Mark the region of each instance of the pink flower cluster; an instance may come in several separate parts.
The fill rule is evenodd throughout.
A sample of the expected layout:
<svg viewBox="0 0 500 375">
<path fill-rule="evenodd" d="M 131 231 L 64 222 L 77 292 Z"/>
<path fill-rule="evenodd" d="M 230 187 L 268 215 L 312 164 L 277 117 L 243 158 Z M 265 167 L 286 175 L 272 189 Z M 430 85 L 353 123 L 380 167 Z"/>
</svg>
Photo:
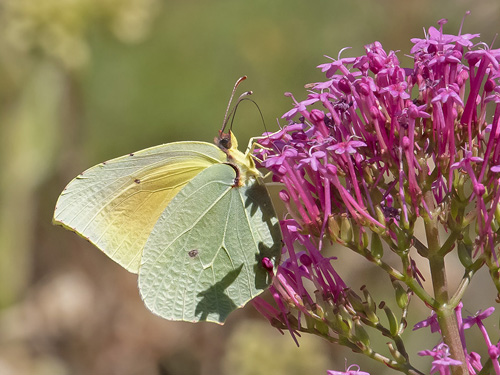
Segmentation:
<svg viewBox="0 0 500 375">
<path fill-rule="evenodd" d="M 290 123 L 275 134 L 266 134 L 259 143 L 262 147 L 257 154 L 263 166 L 273 173 L 273 179 L 285 185 L 282 198 L 289 207 L 289 214 L 303 230 L 315 235 L 324 234 L 332 217 L 345 214 L 358 225 L 387 229 L 387 221 L 394 219 L 406 228 L 416 216 L 432 215 L 426 193 L 431 193 L 435 205 L 444 204 L 457 187 L 453 183 L 464 173 L 468 176 L 473 192 L 467 199 L 475 200 L 479 227 L 479 236 L 492 246 L 494 242 L 491 223 L 500 197 L 499 181 L 500 161 L 500 87 L 498 83 L 500 52 L 480 43 L 474 47 L 472 40 L 479 34 L 448 35 L 442 32 L 443 20 L 439 31 L 432 26 L 424 39 L 412 39 L 413 68 L 403 68 L 395 52 L 386 52 L 378 42 L 366 46 L 364 55 L 353 58 L 339 58 L 318 66 L 327 75 L 328 81 L 311 84 L 307 99 L 298 102 L 290 93 L 296 105 L 283 116 Z"/>
<path fill-rule="evenodd" d="M 500 50 L 473 41 L 480 34 L 445 34 L 442 29 L 446 21 L 441 19 L 439 28 L 431 27 L 423 39 L 412 39 L 413 47 L 404 59 L 412 62 L 412 67 L 403 67 L 394 51 L 386 52 L 378 41 L 365 46 L 365 54 L 357 57 L 339 57 L 318 66 L 326 75 L 326 81 L 309 84 L 307 98 L 300 101 L 288 92 L 295 106 L 282 117 L 288 122 L 279 132 L 263 134 L 255 153 L 260 165 L 271 172 L 273 181 L 282 184 L 281 198 L 288 211 L 282 223 L 284 260 L 277 270 L 271 290 L 275 306 L 259 298 L 253 305 L 278 328 L 287 327 L 293 335 L 309 324 L 308 319 L 327 322 L 326 334 L 342 340 L 342 330 L 326 318 L 328 307 L 343 305 L 346 310 L 356 314 L 352 299 L 346 297 L 347 286 L 332 266 L 332 259 L 322 256 L 323 241 L 335 242 L 350 248 L 370 260 L 381 259 L 383 252 L 379 237 L 383 238 L 390 250 L 407 258 L 405 273 L 420 283 L 421 276 L 413 260 L 407 255 L 413 247 L 425 258 L 428 250 L 412 235 L 416 220 L 423 218 L 453 234 L 439 252 L 442 257 L 454 249 L 467 248 L 464 266 L 475 270 L 486 263 L 496 286 L 500 288 L 500 280 L 492 270 L 498 269 L 496 252 L 500 243 Z M 475 235 L 469 238 L 469 227 L 477 229 Z M 486 255 L 477 264 L 478 254 Z M 369 320 L 370 310 L 363 319 Z"/>
</svg>

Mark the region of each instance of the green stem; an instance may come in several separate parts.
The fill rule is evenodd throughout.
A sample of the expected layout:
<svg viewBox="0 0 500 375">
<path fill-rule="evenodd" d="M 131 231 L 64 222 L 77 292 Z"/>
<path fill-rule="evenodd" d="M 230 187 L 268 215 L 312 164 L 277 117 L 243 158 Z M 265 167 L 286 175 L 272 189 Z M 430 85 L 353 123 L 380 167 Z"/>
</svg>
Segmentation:
<svg viewBox="0 0 500 375">
<path fill-rule="evenodd" d="M 318 331 L 311 332 L 309 329 L 301 328 L 297 330 L 300 332 L 313 333 L 321 337 L 330 342 L 345 346 L 356 352 L 362 353 L 367 356 L 379 362 L 384 364 L 389 367 L 396 370 L 408 375 L 426 375 L 412 366 L 408 363 L 400 363 L 385 356 L 375 351 L 370 348 L 358 344 L 349 340 L 344 341 L 326 334 L 319 333 Z"/>
<path fill-rule="evenodd" d="M 382 269 L 388 274 L 395 279 L 400 281 L 404 283 L 425 303 L 433 307 L 437 307 L 436 301 L 428 294 L 422 286 L 418 283 L 416 279 L 406 274 L 406 271 L 404 274 L 400 272 L 388 264 L 383 261 L 379 258 L 374 257 L 367 251 L 363 252 L 365 253 L 360 253 L 364 257 L 371 262 L 375 264 Z M 350 247 L 352 249 L 359 253 L 354 248 Z"/>
<path fill-rule="evenodd" d="M 459 236 L 462 232 L 463 228 L 460 228 L 460 230 L 453 231 L 448 237 L 444 244 L 443 245 L 438 252 L 438 255 L 443 257 L 447 254 L 454 248 L 456 240 L 457 240 Z"/>
<path fill-rule="evenodd" d="M 437 214 L 431 217 L 424 215 L 424 223 L 429 251 L 429 261 L 435 301 L 438 303 L 438 308 L 435 310 L 441 330 L 443 341 L 449 348 L 451 358 L 461 361 L 461 365 L 457 366 L 450 366 L 452 375 L 464 375 L 469 374 L 458 328 L 458 325 L 454 309 L 456 306 L 450 304 L 448 290 L 444 257 L 440 252 L 441 247 L 439 241 Z M 425 200 L 432 214 L 434 207 L 434 201 L 431 192 L 426 192 Z"/>
<path fill-rule="evenodd" d="M 448 347 L 450 351 L 450 357 L 457 360 L 461 361 L 462 364 L 458 366 L 450 366 L 451 372 L 454 375 L 468 375 L 469 373 L 467 367 L 465 355 L 462 347 L 462 343 L 459 335 L 458 326 L 454 309 L 454 306 L 448 305 L 444 305 L 436 311 L 439 325 L 440 325 L 443 341 Z"/>
<path fill-rule="evenodd" d="M 453 306 L 457 306 L 458 304 L 461 300 L 475 272 L 476 271 L 470 270 L 468 270 L 462 279 L 462 280 L 455 293 L 450 300 L 450 305 Z"/>
<path fill-rule="evenodd" d="M 408 362 L 409 356 L 407 352 L 403 341 L 399 333 L 394 336 L 389 329 L 385 327 L 380 323 L 375 323 L 369 319 L 365 316 L 361 315 L 357 315 L 357 314 L 353 309 L 350 314 L 359 316 L 359 317 L 364 324 L 375 329 L 380 332 L 384 336 L 390 338 L 395 344 L 397 349 Z"/>
</svg>

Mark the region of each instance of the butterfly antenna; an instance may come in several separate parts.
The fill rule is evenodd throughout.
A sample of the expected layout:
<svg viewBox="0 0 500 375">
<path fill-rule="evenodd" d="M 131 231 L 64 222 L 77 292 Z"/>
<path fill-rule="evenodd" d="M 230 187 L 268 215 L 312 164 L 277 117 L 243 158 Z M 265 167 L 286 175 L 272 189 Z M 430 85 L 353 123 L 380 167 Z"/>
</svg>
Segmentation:
<svg viewBox="0 0 500 375">
<path fill-rule="evenodd" d="M 238 100 L 234 108 L 231 112 L 230 114 L 231 118 L 231 123 L 230 127 L 232 130 L 232 124 L 233 124 L 237 108 L 240 103 L 245 100 L 252 102 L 255 105 L 259 112 L 264 129 L 267 133 L 267 128 L 266 126 L 264 117 L 262 112 L 258 104 L 253 100 L 247 97 L 253 93 L 250 91 L 241 95 Z"/>
<path fill-rule="evenodd" d="M 236 82 L 233 88 L 232 93 L 227 106 L 221 130 L 221 134 L 225 129 L 226 128 L 228 119 L 234 111 L 230 111 L 232 101 L 239 84 L 247 78 L 247 76 L 241 76 Z M 240 95 L 240 98 L 238 102 L 240 101 L 241 97 Z"/>
</svg>

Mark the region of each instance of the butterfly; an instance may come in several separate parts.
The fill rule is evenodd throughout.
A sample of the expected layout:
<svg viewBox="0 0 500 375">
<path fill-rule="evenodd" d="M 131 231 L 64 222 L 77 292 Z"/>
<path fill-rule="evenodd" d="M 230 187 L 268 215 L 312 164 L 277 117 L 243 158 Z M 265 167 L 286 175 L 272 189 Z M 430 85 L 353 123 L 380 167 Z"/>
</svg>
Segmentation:
<svg viewBox="0 0 500 375">
<path fill-rule="evenodd" d="M 53 221 L 85 238 L 130 272 L 138 273 L 138 285 L 141 297 L 149 310 L 165 319 L 191 322 L 208 321 L 222 324 L 230 313 L 263 292 L 271 283 L 270 269 L 277 267 L 281 250 L 281 233 L 275 211 L 260 172 L 256 167 L 250 146 L 244 154 L 238 150 L 236 138 L 232 132 L 226 133 L 221 130 L 215 144 L 191 141 L 169 143 L 149 148 L 104 162 L 83 172 L 69 183 L 58 198 Z"/>
</svg>

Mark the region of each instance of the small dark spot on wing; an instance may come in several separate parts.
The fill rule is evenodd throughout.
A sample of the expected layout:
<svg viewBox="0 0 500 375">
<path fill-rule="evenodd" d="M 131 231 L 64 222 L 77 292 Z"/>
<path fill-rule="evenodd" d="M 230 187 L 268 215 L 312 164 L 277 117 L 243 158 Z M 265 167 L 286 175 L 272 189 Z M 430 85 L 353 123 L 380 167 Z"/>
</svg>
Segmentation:
<svg viewBox="0 0 500 375">
<path fill-rule="evenodd" d="M 194 258 L 198 255 L 199 251 L 195 249 L 191 250 L 188 253 L 189 257 Z"/>
<path fill-rule="evenodd" d="M 134 153 L 130 153 L 129 156 L 134 156 Z"/>
<path fill-rule="evenodd" d="M 141 180 L 136 178 L 135 180 L 134 178 L 134 182 L 137 184 L 140 184 L 141 182 Z"/>
</svg>

